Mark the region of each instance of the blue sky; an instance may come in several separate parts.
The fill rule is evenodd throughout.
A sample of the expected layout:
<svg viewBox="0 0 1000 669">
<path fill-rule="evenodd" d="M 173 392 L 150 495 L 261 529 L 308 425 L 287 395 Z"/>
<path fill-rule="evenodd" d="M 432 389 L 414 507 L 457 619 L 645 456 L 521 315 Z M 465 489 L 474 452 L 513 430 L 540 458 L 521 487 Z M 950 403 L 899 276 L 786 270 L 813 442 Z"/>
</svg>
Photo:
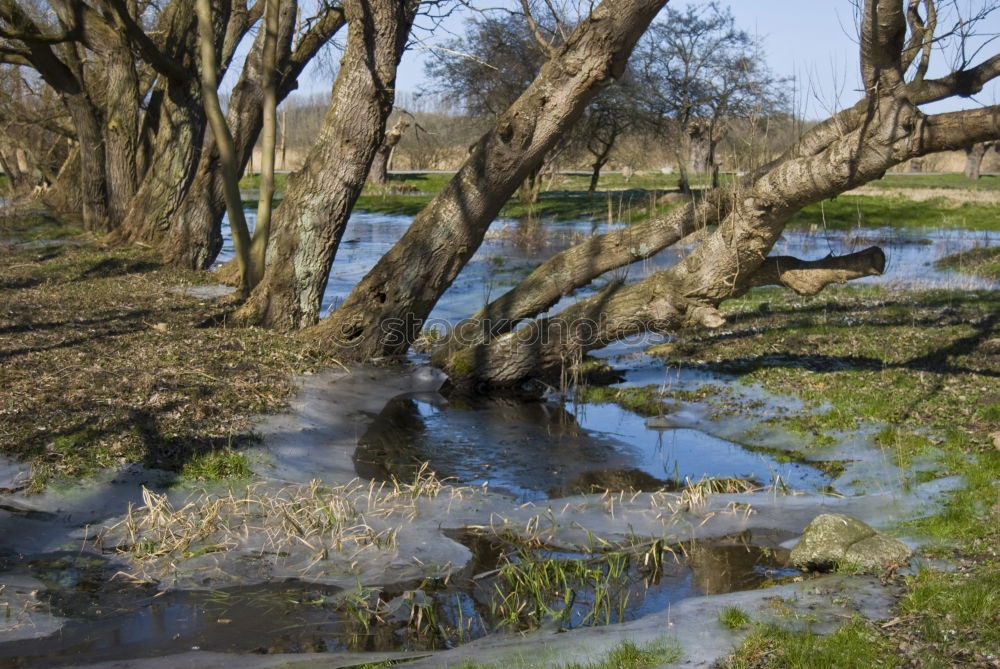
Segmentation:
<svg viewBox="0 0 1000 669">
<path fill-rule="evenodd" d="M 762 41 L 772 72 L 795 79 L 796 113 L 811 119 L 823 118 L 857 101 L 859 85 L 856 29 L 853 4 L 849 0 L 723 0 L 720 4 L 729 6 L 738 27 L 758 36 Z M 418 43 L 406 53 L 400 67 L 397 84 L 401 91 L 417 92 L 427 85 L 423 64 L 428 56 L 428 46 L 450 39 L 447 31 L 461 33 L 465 15 L 457 14 L 448 19 L 434 34 L 419 33 Z M 959 100 L 927 106 L 927 111 L 939 112 L 1000 103 L 1000 86 L 994 83 L 974 100 Z M 306 91 L 328 90 L 327 78 L 313 73 L 301 88 Z M 948 63 L 942 54 L 936 54 L 930 76 L 946 73 Z M 1000 33 L 1000 13 L 991 17 L 981 26 L 982 31 Z M 966 9 L 980 5 L 980 0 L 958 0 L 958 5 Z M 669 6 L 681 10 L 688 2 L 672 0 Z M 1000 49 L 1000 40 L 992 46 Z"/>
</svg>

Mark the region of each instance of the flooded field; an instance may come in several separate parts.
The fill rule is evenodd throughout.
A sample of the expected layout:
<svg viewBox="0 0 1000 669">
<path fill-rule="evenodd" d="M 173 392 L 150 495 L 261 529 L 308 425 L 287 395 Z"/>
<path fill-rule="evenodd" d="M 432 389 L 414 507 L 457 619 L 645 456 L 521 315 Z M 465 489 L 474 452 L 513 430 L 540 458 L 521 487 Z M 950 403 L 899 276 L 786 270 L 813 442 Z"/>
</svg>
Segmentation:
<svg viewBox="0 0 1000 669">
<path fill-rule="evenodd" d="M 785 581 L 798 573 L 784 568 L 788 545 L 819 510 L 842 510 L 879 525 L 891 516 L 919 513 L 953 482 L 913 480 L 871 443 L 875 425 L 805 454 L 801 437 L 751 419 L 742 408 L 753 405 L 755 417 L 783 415 L 798 403 L 753 389 L 670 398 L 668 392 L 732 386 L 729 376 L 668 368 L 634 343 L 622 343 L 600 353 L 624 378 L 615 388 L 650 387 L 652 411 L 638 412 L 579 393 L 553 391 L 528 397 L 457 397 L 440 388 L 442 380 L 412 370 L 425 361 L 415 353 L 410 367 L 356 370 L 305 378 L 289 412 L 260 421 L 261 445 L 249 451 L 255 479 L 206 489 L 171 485 L 167 473 L 135 467 L 30 498 L 16 491 L 19 465 L 0 462 L 0 667 L 78 666 L 123 658 L 150 658 L 192 651 L 260 654 L 445 650 L 475 639 L 542 626 L 565 630 L 655 617 L 695 597 L 750 590 Z M 888 273 L 865 281 L 904 287 L 998 288 L 993 282 L 932 269 L 935 258 L 1000 240 L 996 232 L 867 230 L 787 233 L 774 252 L 812 258 L 881 244 L 889 257 Z M 541 260 L 602 228 L 586 222 L 546 224 L 543 230 L 501 221 L 432 314 L 433 326 L 455 323 L 507 289 Z M 325 294 L 324 311 L 334 307 L 410 223 L 403 217 L 356 213 L 348 227 Z M 686 250 L 680 247 L 627 269 L 630 282 L 672 264 Z M 171 523 L 187 528 L 187 536 L 175 536 Z"/>
<path fill-rule="evenodd" d="M 887 268 L 884 276 L 862 278 L 859 282 L 898 287 L 932 288 L 997 289 L 997 282 L 954 272 L 934 269 L 933 264 L 936 259 L 975 247 L 1000 244 L 1000 233 L 957 229 L 915 230 L 888 228 L 859 228 L 851 230 L 787 230 L 775 245 L 772 255 L 791 255 L 805 259 L 847 254 L 875 245 L 882 247 L 887 257 Z M 608 231 L 608 224 L 589 222 L 535 222 L 500 220 L 493 224 L 483 244 L 436 306 L 430 317 L 429 326 L 444 326 L 466 317 L 511 287 L 544 259 L 592 235 Z M 348 295 L 350 290 L 400 237 L 409 225 L 410 217 L 356 212 L 350 219 L 331 272 L 323 303 L 323 314 L 327 313 Z M 630 266 L 624 271 L 627 282 L 637 281 L 672 265 L 690 250 L 689 246 L 675 245 L 646 260 Z M 227 235 L 220 263 L 228 260 L 234 254 L 230 239 Z M 599 280 L 596 285 L 580 289 L 575 298 L 587 297 L 603 285 Z M 552 308 L 553 313 L 573 301 L 567 298 Z M 246 214 L 251 225 L 255 214 L 248 210 Z"/>
</svg>

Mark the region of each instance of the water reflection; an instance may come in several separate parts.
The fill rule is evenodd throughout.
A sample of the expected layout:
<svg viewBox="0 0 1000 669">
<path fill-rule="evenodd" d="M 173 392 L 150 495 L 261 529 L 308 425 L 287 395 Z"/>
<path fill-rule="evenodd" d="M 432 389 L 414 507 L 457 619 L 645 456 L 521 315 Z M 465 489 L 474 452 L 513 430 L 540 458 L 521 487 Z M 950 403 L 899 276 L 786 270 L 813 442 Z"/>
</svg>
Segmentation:
<svg viewBox="0 0 1000 669">
<path fill-rule="evenodd" d="M 440 396 L 407 396 L 392 399 L 359 440 L 354 462 L 359 475 L 377 480 L 411 480 L 424 461 L 440 476 L 452 477 L 464 485 L 488 484 L 491 489 L 505 491 L 524 501 L 606 490 L 644 491 L 679 488 L 687 480 L 699 481 L 704 478 L 739 478 L 766 485 L 779 479 L 793 488 L 816 490 L 830 483 L 826 475 L 805 463 L 781 462 L 772 455 L 747 450 L 736 444 L 690 428 L 649 429 L 644 418 L 611 404 L 560 405 L 554 402 L 497 397 L 478 397 L 449 402 Z"/>
</svg>

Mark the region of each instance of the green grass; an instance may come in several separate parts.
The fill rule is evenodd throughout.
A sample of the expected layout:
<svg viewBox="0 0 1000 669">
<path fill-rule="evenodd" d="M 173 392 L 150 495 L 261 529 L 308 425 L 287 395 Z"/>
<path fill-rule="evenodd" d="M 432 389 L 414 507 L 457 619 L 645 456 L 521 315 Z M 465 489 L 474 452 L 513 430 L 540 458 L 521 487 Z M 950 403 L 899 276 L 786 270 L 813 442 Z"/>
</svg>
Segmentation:
<svg viewBox="0 0 1000 669">
<path fill-rule="evenodd" d="M 893 649 L 886 640 L 875 631 L 870 623 L 857 617 L 839 627 L 832 635 L 820 636 L 808 631 L 797 631 L 773 624 L 756 626 L 733 656 L 722 665 L 734 669 L 748 669 L 762 667 L 777 667 L 811 669 L 838 669 L 844 667 L 893 667 L 902 665 L 901 660 L 893 655 Z"/>
<path fill-rule="evenodd" d="M 222 449 L 195 454 L 185 462 L 180 471 L 181 478 L 188 481 L 214 481 L 248 479 L 252 473 L 248 459 L 244 454 L 227 449 Z"/>
<path fill-rule="evenodd" d="M 670 364 L 736 374 L 743 382 L 757 384 L 774 393 L 802 398 L 806 410 L 778 417 L 775 423 L 808 439 L 875 425 L 873 440 L 889 460 L 906 468 L 917 455 L 935 454 L 934 472 L 911 472 L 906 475 L 912 485 L 950 474 L 961 478 L 959 489 L 946 494 L 937 513 L 901 524 L 898 531 L 929 540 L 922 551 L 945 556 L 968 555 L 972 565 L 959 574 L 925 571 L 906 582 L 898 613 L 902 622 L 888 630 L 854 619 L 826 638 L 773 625 L 756 627 L 727 665 L 735 667 L 793 667 L 894 666 L 913 660 L 924 666 L 955 666 L 961 656 L 974 664 L 998 647 L 1000 588 L 995 552 L 1000 536 L 1000 455 L 991 436 L 1000 431 L 1000 389 L 997 385 L 1000 295 L 989 291 L 939 291 L 891 293 L 876 288 L 846 286 L 807 299 L 772 289 L 757 291 L 723 306 L 729 324 L 719 332 L 685 332 L 664 352 Z"/>
<path fill-rule="evenodd" d="M 671 640 L 663 640 L 640 646 L 630 641 L 626 640 L 616 645 L 605 657 L 587 664 L 575 663 L 564 665 L 562 669 L 643 669 L 655 667 L 680 660 L 682 656 L 679 646 Z"/>
<path fill-rule="evenodd" d="M 901 614 L 915 617 L 924 638 L 932 644 L 943 644 L 953 647 L 964 646 L 987 653 L 995 653 L 1000 647 L 1000 564 L 990 563 L 970 571 L 951 573 L 922 569 L 910 581 L 907 592 L 900 605 Z M 975 630 L 977 634 L 967 635 L 967 630 Z"/>
<path fill-rule="evenodd" d="M 683 656 L 681 649 L 674 639 L 663 638 L 641 645 L 629 640 L 623 640 L 610 649 L 607 653 L 592 662 L 561 664 L 558 658 L 558 652 L 551 649 L 540 649 L 529 658 L 519 654 L 509 656 L 497 661 L 480 663 L 470 661 L 457 666 L 461 669 L 533 669 L 538 667 L 551 666 L 560 669 L 651 669 L 681 660 Z"/>
<path fill-rule="evenodd" d="M 718 615 L 719 622 L 725 627 L 731 629 L 741 629 L 746 627 L 750 624 L 751 619 L 748 613 L 742 609 L 736 606 L 730 606 L 721 610 Z"/>
<path fill-rule="evenodd" d="M 869 186 L 887 189 L 935 189 L 988 190 L 1000 190 L 1000 177 L 993 175 L 983 175 L 979 180 L 972 180 L 967 178 L 961 173 L 929 174 L 905 173 L 888 173 L 882 179 L 871 182 Z"/>
<path fill-rule="evenodd" d="M 241 190 L 255 190 L 260 188 L 260 173 L 252 173 L 244 176 L 240 181 L 239 186 Z M 275 189 L 276 192 L 283 192 L 286 187 L 289 173 L 280 172 L 274 175 Z"/>
<path fill-rule="evenodd" d="M 575 401 L 596 404 L 615 404 L 640 416 L 649 417 L 662 415 L 665 410 L 664 399 L 691 403 L 701 401 L 724 392 L 724 387 L 708 384 L 694 390 L 672 389 L 664 389 L 656 385 L 622 388 L 613 388 L 601 385 L 579 386 L 574 391 Z"/>
<path fill-rule="evenodd" d="M 860 227 L 873 227 L 946 229 L 1000 230 L 1000 205 L 965 202 L 957 205 L 951 203 L 943 197 L 922 201 L 893 196 L 842 195 L 834 199 L 805 207 L 790 220 L 789 227 L 805 227 L 816 226 L 829 229 L 848 229 Z"/>
</svg>

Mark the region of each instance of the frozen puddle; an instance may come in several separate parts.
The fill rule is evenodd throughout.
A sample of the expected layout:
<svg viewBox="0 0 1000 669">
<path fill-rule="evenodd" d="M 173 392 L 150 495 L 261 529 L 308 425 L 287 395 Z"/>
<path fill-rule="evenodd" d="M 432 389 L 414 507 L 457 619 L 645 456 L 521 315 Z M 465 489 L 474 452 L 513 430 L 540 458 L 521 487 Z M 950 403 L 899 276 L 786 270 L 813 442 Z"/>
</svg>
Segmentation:
<svg viewBox="0 0 1000 669">
<path fill-rule="evenodd" d="M 603 490 L 622 491 L 678 490 L 688 481 L 697 482 L 707 478 L 742 479 L 760 488 L 781 481 L 794 489 L 818 490 L 831 482 L 822 472 L 806 463 L 780 462 L 775 456 L 752 451 L 696 429 L 684 427 L 649 428 L 646 419 L 611 404 L 579 404 L 562 406 L 554 402 L 482 397 L 452 402 L 438 396 L 402 397 L 391 400 L 359 440 L 355 458 L 358 474 L 375 480 L 408 479 L 426 461 L 437 474 L 467 485 L 488 485 L 492 490 L 509 493 L 520 501 L 535 501 Z"/>
</svg>

